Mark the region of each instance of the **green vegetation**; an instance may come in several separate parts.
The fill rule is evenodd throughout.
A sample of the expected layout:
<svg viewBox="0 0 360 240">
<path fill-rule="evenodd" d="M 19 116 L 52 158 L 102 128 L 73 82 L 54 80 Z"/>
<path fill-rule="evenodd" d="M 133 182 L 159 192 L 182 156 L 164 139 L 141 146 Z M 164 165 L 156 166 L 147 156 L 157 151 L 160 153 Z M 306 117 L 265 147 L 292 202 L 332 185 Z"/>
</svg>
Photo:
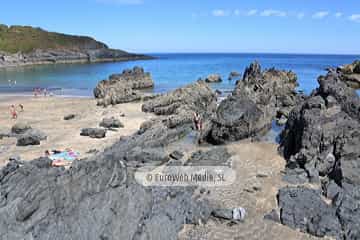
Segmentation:
<svg viewBox="0 0 360 240">
<path fill-rule="evenodd" d="M 27 53 L 33 50 L 38 49 L 62 49 L 81 50 L 90 49 L 107 48 L 106 44 L 96 41 L 90 37 L 76 36 L 63 34 L 52 32 L 48 32 L 39 28 L 35 28 L 27 26 L 8 26 L 0 24 L 0 51 L 12 53 L 20 52 Z"/>
</svg>

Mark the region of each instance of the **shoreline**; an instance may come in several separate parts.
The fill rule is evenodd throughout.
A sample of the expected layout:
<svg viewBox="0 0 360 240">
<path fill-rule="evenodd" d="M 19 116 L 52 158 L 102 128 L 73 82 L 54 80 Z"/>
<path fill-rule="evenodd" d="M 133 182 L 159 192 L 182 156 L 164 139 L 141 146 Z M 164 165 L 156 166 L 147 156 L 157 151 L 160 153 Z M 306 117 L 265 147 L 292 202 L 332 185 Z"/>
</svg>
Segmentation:
<svg viewBox="0 0 360 240">
<path fill-rule="evenodd" d="M 16 145 L 16 138 L 10 137 L 0 138 L 0 167 L 5 165 L 10 157 L 20 156 L 22 160 L 29 161 L 44 156 L 44 152 L 47 150 L 72 148 L 75 151 L 80 152 L 80 159 L 86 158 L 92 155 L 91 150 L 95 149 L 101 151 L 115 143 L 120 137 L 131 135 L 137 131 L 143 122 L 153 117 L 153 115 L 141 111 L 142 102 L 127 103 L 105 108 L 97 106 L 94 98 L 51 97 L 15 96 L 7 96 L 0 94 L 0 112 L 5 114 L 0 114 L 0 132 L 9 132 L 12 126 L 16 123 L 28 123 L 33 129 L 37 129 L 47 134 L 47 140 L 41 141 L 40 145 L 21 147 Z M 105 139 L 96 139 L 80 136 L 81 128 L 97 128 L 102 119 L 114 117 L 119 119 L 124 124 L 124 128 L 120 128 L 115 131 L 107 131 Z M 20 103 L 24 106 L 24 112 L 18 112 L 18 119 L 11 119 L 9 111 L 9 106 L 14 105 L 17 107 Z M 71 120 L 65 121 L 64 116 L 69 114 L 76 114 L 75 118 Z"/>
<path fill-rule="evenodd" d="M 7 65 L 3 64 L 4 65 L 0 64 L 0 70 L 5 69 L 15 69 L 21 67 L 26 67 L 39 66 L 46 65 L 67 64 L 88 64 L 99 63 L 120 62 L 135 61 L 148 60 L 152 60 L 157 58 L 150 56 L 138 56 L 140 57 L 129 58 L 123 57 L 125 58 L 116 58 L 112 59 L 112 58 L 97 59 L 89 61 L 88 59 L 68 60 L 47 61 L 31 62 L 19 62 L 12 64 Z"/>
</svg>

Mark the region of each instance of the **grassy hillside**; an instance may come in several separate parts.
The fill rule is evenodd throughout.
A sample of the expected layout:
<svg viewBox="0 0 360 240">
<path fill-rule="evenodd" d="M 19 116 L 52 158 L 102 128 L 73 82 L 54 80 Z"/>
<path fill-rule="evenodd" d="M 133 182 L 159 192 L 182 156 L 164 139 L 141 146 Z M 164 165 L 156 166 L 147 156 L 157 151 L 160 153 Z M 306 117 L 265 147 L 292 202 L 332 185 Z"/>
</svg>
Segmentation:
<svg viewBox="0 0 360 240">
<path fill-rule="evenodd" d="M 15 53 L 20 51 L 25 53 L 30 52 L 35 49 L 66 49 L 79 50 L 90 49 L 107 48 L 106 44 L 96 41 L 89 37 L 68 35 L 52 32 L 48 32 L 39 28 L 35 28 L 26 26 L 12 26 L 0 25 L 0 51 L 3 51 L 11 53 Z"/>
</svg>

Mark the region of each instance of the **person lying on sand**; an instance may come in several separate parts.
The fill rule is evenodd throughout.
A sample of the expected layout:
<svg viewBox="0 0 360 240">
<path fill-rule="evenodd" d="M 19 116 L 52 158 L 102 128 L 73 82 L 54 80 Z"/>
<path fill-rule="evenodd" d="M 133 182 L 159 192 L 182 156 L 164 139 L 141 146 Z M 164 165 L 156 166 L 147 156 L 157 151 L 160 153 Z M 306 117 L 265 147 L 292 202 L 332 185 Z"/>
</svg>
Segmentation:
<svg viewBox="0 0 360 240">
<path fill-rule="evenodd" d="M 52 160 L 52 166 L 58 167 L 63 166 L 67 166 L 71 165 L 72 161 L 78 159 L 79 153 L 77 152 L 75 152 L 69 148 L 68 147 L 65 151 L 53 150 L 51 152 L 47 150 L 45 152 L 45 156 Z"/>
</svg>

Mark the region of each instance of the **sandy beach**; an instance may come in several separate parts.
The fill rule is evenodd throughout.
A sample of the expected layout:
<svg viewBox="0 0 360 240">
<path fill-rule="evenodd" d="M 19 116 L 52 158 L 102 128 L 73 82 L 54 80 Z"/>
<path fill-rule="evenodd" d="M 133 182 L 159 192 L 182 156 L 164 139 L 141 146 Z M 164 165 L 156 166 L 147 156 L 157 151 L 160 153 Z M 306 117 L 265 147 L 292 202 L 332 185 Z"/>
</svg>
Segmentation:
<svg viewBox="0 0 360 240">
<path fill-rule="evenodd" d="M 141 103 L 128 103 L 106 108 L 96 106 L 96 100 L 87 98 L 34 97 L 28 96 L 24 97 L 16 96 L 0 96 L 0 131 L 9 131 L 14 124 L 18 122 L 23 122 L 28 124 L 33 128 L 43 131 L 47 136 L 47 140 L 41 142 L 42 145 L 21 147 L 16 146 L 16 138 L 6 138 L 0 139 L 0 165 L 3 166 L 11 156 L 20 156 L 22 160 L 31 160 L 43 156 L 46 150 L 63 149 L 70 148 L 80 153 L 80 158 L 85 158 L 90 155 L 88 152 L 95 149 L 100 151 L 109 146 L 122 136 L 130 135 L 139 129 L 140 124 L 144 121 L 152 117 L 152 115 L 141 112 Z M 99 124 L 104 117 L 117 117 L 124 124 L 124 128 L 121 128 L 116 131 L 108 131 L 105 139 L 95 139 L 79 135 L 82 128 L 93 127 L 99 127 Z M 12 105 L 18 106 L 21 103 L 24 107 L 24 112 L 19 112 L 18 119 L 12 119 L 8 108 Z M 65 121 L 64 116 L 69 114 L 76 114 L 75 118 L 71 120 Z M 121 117 L 122 113 L 126 116 Z"/>
</svg>

